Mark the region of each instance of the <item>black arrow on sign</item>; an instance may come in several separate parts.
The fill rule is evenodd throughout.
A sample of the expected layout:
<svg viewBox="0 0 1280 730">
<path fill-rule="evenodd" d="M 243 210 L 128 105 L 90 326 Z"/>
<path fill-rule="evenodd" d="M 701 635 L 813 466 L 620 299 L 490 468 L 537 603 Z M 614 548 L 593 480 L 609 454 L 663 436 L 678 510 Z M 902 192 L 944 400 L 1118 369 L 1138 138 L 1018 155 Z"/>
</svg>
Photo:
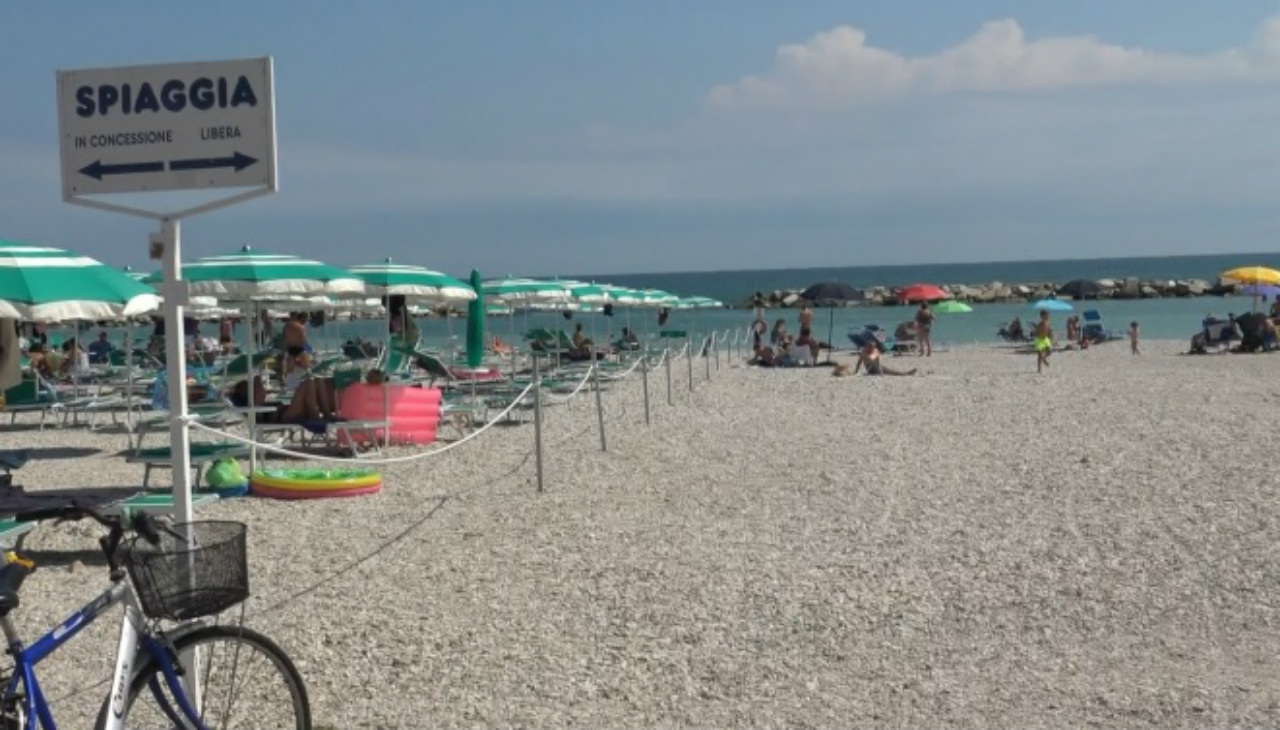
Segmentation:
<svg viewBox="0 0 1280 730">
<path fill-rule="evenodd" d="M 79 170 L 80 173 L 100 181 L 107 175 L 114 175 L 159 172 L 164 172 L 165 162 L 151 162 L 105 165 L 99 160 Z"/>
<path fill-rule="evenodd" d="M 213 158 L 201 158 L 181 160 L 174 160 L 169 163 L 169 171 L 182 171 L 233 167 L 238 172 L 256 163 L 258 160 L 242 153 L 235 152 L 233 156 Z"/>
</svg>

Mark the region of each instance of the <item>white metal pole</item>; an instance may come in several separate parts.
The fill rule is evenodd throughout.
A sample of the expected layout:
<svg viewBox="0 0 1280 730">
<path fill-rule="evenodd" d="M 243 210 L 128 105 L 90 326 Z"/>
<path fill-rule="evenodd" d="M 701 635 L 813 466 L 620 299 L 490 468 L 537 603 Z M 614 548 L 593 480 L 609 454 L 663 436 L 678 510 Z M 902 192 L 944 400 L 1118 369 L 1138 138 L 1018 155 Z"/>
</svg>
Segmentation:
<svg viewBox="0 0 1280 730">
<path fill-rule="evenodd" d="M 255 409 L 257 405 L 255 398 L 256 390 L 254 386 L 254 379 L 257 371 L 254 366 L 256 351 L 255 327 L 251 324 L 246 330 L 247 343 L 245 348 L 247 387 L 248 427 L 251 441 L 250 452 L 250 476 L 256 469 L 256 414 Z M 259 316 L 257 302 L 250 302 L 251 320 L 255 324 Z"/>
<path fill-rule="evenodd" d="M 172 416 L 170 423 L 170 442 L 173 478 L 174 519 L 179 522 L 190 522 L 193 518 L 191 489 L 189 428 L 186 420 L 188 412 L 183 324 L 183 312 L 187 297 L 181 274 L 180 219 L 164 218 L 161 222 L 164 280 L 167 285 L 164 300 L 164 313 L 166 324 L 166 350 L 169 405 Z"/>
<path fill-rule="evenodd" d="M 391 367 L 393 354 L 392 349 L 393 340 L 391 330 L 392 315 L 391 310 L 391 296 L 389 292 L 385 294 L 386 308 L 386 345 L 384 353 L 383 378 L 382 388 L 383 392 L 384 424 L 384 448 L 389 448 L 390 444 L 391 423 L 390 410 L 390 399 Z"/>
</svg>

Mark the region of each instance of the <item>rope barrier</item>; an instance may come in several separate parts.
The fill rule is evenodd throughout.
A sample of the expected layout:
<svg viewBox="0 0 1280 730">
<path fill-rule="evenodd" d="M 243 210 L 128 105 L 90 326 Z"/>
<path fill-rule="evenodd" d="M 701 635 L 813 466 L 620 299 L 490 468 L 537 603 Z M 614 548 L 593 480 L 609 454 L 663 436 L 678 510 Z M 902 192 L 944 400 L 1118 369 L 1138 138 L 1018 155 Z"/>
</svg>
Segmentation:
<svg viewBox="0 0 1280 730">
<path fill-rule="evenodd" d="M 444 453 L 472 440 L 492 427 L 518 406 L 534 386 L 530 384 L 514 398 L 506 408 L 480 428 L 463 438 L 439 448 L 421 453 L 397 457 L 336 457 L 327 455 L 296 451 L 273 444 L 264 443 L 214 428 L 195 420 L 190 415 L 186 419 L 188 426 L 217 435 L 229 440 L 252 446 L 267 452 L 290 456 L 306 460 L 339 463 L 355 462 L 362 464 L 390 464 L 410 462 Z"/>
<path fill-rule="evenodd" d="M 588 381 L 597 366 L 593 365 L 587 369 L 578 385 L 567 396 L 559 396 L 552 394 L 546 394 L 545 397 L 548 402 L 553 404 L 558 403 L 565 403 L 577 396 Z"/>
</svg>

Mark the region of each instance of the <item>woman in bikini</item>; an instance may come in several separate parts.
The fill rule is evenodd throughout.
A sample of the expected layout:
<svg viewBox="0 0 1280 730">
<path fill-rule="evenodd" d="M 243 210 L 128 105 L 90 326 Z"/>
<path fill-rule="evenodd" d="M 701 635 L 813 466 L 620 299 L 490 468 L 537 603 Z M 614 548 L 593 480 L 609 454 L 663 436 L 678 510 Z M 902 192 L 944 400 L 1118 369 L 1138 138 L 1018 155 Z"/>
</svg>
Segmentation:
<svg viewBox="0 0 1280 730">
<path fill-rule="evenodd" d="M 922 302 L 919 309 L 916 314 L 915 319 L 919 349 L 918 354 L 922 356 L 932 356 L 931 327 L 936 317 L 929 307 L 928 302 Z"/>
<path fill-rule="evenodd" d="M 911 376 L 917 374 L 917 369 L 913 368 L 907 371 L 900 371 L 892 369 L 884 365 L 881 360 L 881 353 L 876 342 L 868 340 L 863 346 L 859 354 L 859 358 L 853 369 L 853 374 L 857 373 L 859 369 L 865 367 L 867 375 Z"/>
</svg>

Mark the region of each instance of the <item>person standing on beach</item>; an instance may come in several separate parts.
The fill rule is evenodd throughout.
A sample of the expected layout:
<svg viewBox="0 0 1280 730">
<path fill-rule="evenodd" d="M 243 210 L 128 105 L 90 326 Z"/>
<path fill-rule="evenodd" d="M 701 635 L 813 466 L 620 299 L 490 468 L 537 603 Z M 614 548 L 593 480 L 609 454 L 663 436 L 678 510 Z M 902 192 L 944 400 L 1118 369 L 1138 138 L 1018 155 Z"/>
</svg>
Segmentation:
<svg viewBox="0 0 1280 730">
<path fill-rule="evenodd" d="M 931 356 L 932 352 L 931 332 L 931 328 L 936 316 L 929 307 L 928 302 L 922 302 L 915 318 L 919 348 L 918 353 L 922 356 Z"/>
<path fill-rule="evenodd" d="M 1037 373 L 1041 373 L 1043 368 L 1049 365 L 1049 358 L 1052 350 L 1053 336 L 1049 312 L 1041 309 L 1038 321 L 1033 332 L 1033 338 L 1034 348 L 1037 354 Z"/>
<path fill-rule="evenodd" d="M 1131 344 L 1131 355 L 1140 355 L 1139 342 L 1140 333 L 1139 332 L 1139 323 L 1136 321 L 1132 321 L 1130 327 L 1129 332 L 1129 336 Z"/>
<path fill-rule="evenodd" d="M 768 324 L 763 318 L 762 314 L 757 314 L 750 327 L 753 337 L 753 351 L 759 351 L 763 344 L 763 337 L 769 330 Z"/>
<path fill-rule="evenodd" d="M 798 316 L 799 326 L 798 330 L 803 330 L 812 326 L 813 311 L 808 302 L 806 301 L 802 306 Z"/>
</svg>

